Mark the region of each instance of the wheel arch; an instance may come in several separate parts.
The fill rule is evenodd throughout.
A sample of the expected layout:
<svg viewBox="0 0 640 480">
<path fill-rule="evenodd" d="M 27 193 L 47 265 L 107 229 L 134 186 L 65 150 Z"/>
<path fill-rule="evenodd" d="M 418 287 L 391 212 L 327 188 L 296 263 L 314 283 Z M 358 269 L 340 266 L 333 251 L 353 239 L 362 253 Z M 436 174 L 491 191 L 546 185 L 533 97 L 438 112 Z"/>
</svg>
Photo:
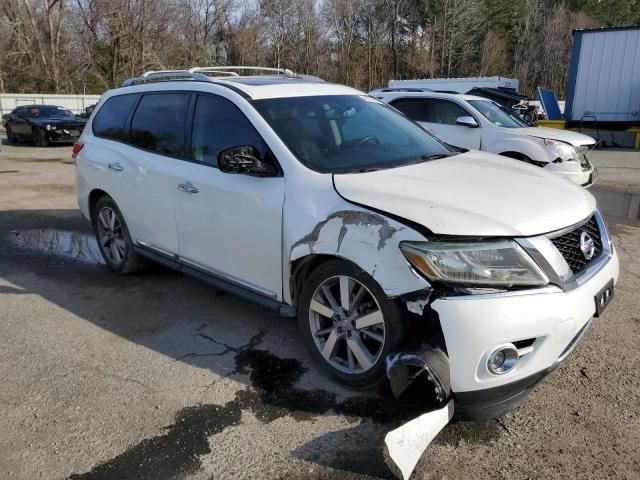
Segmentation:
<svg viewBox="0 0 640 480">
<path fill-rule="evenodd" d="M 101 189 L 96 188 L 91 191 L 88 197 L 89 219 L 93 223 L 93 219 L 95 207 L 100 198 L 106 196 L 113 199 L 108 193 Z"/>
<path fill-rule="evenodd" d="M 297 305 L 304 281 L 321 265 L 333 260 L 342 260 L 350 263 L 361 269 L 357 264 L 347 258 L 338 255 L 326 254 L 312 254 L 314 253 L 294 259 L 290 263 L 290 275 L 288 288 L 291 296 L 292 305 L 297 306 Z"/>
<path fill-rule="evenodd" d="M 513 155 L 525 156 L 536 162 L 549 162 L 554 159 L 552 153 L 543 145 L 543 140 L 524 135 L 516 134 L 510 134 L 505 137 L 486 145 L 485 150 L 494 153 L 512 158 L 521 159 Z"/>
<path fill-rule="evenodd" d="M 507 151 L 499 153 L 499 155 L 519 160 L 524 160 L 528 158 L 528 156 L 520 152 L 512 151 Z"/>
</svg>

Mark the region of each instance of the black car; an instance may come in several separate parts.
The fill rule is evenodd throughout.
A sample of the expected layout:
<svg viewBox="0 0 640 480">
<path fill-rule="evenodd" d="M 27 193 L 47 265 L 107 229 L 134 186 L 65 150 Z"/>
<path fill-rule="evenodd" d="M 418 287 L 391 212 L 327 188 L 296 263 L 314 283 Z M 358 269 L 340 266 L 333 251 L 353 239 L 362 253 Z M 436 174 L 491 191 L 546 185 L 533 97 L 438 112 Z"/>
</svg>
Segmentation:
<svg viewBox="0 0 640 480">
<path fill-rule="evenodd" d="M 66 108 L 52 105 L 27 105 L 16 108 L 4 118 L 4 124 L 6 131 L 8 143 L 12 143 L 17 141 L 32 140 L 37 146 L 45 147 L 52 143 L 73 143 L 78 139 L 87 121 L 79 118 Z"/>
</svg>

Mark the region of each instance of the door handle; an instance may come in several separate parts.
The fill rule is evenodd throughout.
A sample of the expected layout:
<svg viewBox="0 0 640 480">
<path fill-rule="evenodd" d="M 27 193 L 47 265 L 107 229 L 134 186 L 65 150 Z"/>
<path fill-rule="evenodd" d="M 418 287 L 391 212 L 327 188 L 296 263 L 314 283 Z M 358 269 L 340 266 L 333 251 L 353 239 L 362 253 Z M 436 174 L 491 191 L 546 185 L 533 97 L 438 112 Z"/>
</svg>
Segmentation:
<svg viewBox="0 0 640 480">
<path fill-rule="evenodd" d="M 180 184 L 178 185 L 178 189 L 179 191 L 191 194 L 195 194 L 199 192 L 199 189 L 194 186 L 191 182 L 185 182 L 187 183 Z"/>
<path fill-rule="evenodd" d="M 117 162 L 113 163 L 108 164 L 108 168 L 115 171 L 120 172 L 124 170 L 124 168 Z"/>
</svg>

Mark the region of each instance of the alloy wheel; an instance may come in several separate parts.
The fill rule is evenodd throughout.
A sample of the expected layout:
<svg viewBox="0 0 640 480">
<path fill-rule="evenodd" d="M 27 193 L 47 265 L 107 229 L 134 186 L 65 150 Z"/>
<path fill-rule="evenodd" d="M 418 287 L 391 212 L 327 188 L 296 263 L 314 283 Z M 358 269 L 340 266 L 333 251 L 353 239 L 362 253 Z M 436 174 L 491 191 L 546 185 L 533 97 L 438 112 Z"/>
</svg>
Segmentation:
<svg viewBox="0 0 640 480">
<path fill-rule="evenodd" d="M 123 227 L 116 213 L 110 207 L 103 207 L 98 214 L 98 239 L 105 255 L 113 265 L 119 265 L 124 261 L 126 254 L 126 244 Z"/>
<path fill-rule="evenodd" d="M 309 321 L 312 337 L 319 352 L 330 365 L 340 371 L 350 374 L 360 374 L 372 368 L 379 359 L 385 344 L 385 322 L 379 303 L 369 289 L 360 282 L 352 277 L 340 275 L 329 278 L 319 285 L 312 297 L 309 309 Z"/>
</svg>

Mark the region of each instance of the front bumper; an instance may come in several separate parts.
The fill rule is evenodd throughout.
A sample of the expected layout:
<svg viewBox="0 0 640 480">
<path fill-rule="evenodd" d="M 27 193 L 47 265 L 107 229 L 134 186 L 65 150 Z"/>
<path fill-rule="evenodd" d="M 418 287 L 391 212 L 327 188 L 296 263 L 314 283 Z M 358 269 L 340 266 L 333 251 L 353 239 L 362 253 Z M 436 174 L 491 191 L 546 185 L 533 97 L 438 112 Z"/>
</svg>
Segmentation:
<svg viewBox="0 0 640 480">
<path fill-rule="evenodd" d="M 588 187 L 592 185 L 597 178 L 597 173 L 593 166 L 590 163 L 587 169 L 581 163 L 573 161 L 566 161 L 559 163 L 550 162 L 543 168 L 558 175 L 562 176 L 583 187 Z"/>
<path fill-rule="evenodd" d="M 82 128 L 77 128 L 75 129 L 72 128 L 68 129 L 59 129 L 46 131 L 47 140 L 51 143 L 72 143 L 76 142 L 79 138 L 82 132 Z"/>
<path fill-rule="evenodd" d="M 594 297 L 612 280 L 617 281 L 619 270 L 617 255 L 612 249 L 609 259 L 588 281 L 569 291 L 554 287 L 526 291 L 479 295 L 454 296 L 437 299 L 430 306 L 437 312 L 445 339 L 450 365 L 451 388 L 456 402 L 456 412 L 459 417 L 477 419 L 492 418 L 518 406 L 534 386 L 563 360 L 584 334 L 596 311 Z M 533 339 L 532 343 L 524 349 L 517 366 L 507 374 L 493 375 L 486 368 L 487 359 L 496 348 L 504 344 L 524 341 L 528 343 Z"/>
</svg>

